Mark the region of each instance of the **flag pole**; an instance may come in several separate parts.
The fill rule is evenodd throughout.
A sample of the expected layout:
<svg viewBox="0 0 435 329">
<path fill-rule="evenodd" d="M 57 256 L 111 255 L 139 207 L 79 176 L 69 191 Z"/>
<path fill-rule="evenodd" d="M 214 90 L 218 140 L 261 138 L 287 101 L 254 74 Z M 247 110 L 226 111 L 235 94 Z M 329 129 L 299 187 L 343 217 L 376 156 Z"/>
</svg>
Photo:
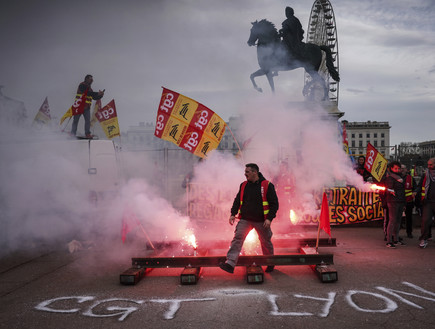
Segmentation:
<svg viewBox="0 0 435 329">
<path fill-rule="evenodd" d="M 142 224 L 142 223 L 139 222 L 139 225 L 141 229 L 153 250 L 155 250 L 155 248 L 145 229 Z"/>
<path fill-rule="evenodd" d="M 68 125 L 72 117 L 69 117 L 69 118 L 66 125 L 64 127 L 61 131 L 63 133 Z"/>
<path fill-rule="evenodd" d="M 318 252 L 319 241 L 320 233 L 320 218 L 319 216 L 318 224 L 317 237 L 316 242 L 316 246 L 315 248 L 317 254 Z"/>
<path fill-rule="evenodd" d="M 242 158 L 244 160 L 242 151 L 232 131 L 229 126 L 228 124 L 227 127 L 230 132 L 230 133 L 232 136 L 238 148 Z"/>
</svg>

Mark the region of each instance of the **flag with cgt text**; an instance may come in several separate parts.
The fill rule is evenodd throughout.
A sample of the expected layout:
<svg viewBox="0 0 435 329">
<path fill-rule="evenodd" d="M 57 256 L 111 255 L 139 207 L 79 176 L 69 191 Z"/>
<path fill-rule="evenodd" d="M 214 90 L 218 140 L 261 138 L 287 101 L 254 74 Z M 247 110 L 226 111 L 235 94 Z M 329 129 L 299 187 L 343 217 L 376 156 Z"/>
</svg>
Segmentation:
<svg viewBox="0 0 435 329">
<path fill-rule="evenodd" d="M 61 125 L 65 119 L 72 116 L 77 115 L 83 114 L 86 103 L 86 99 L 87 95 L 89 89 L 86 89 L 86 90 L 79 98 L 75 99 L 74 103 L 73 104 L 62 117 L 60 121 Z"/>
<path fill-rule="evenodd" d="M 380 182 L 386 170 L 388 161 L 386 159 L 372 144 L 368 143 L 367 147 L 366 160 L 364 166 L 377 181 Z"/>
<path fill-rule="evenodd" d="M 99 108 L 95 114 L 96 118 L 100 123 L 108 139 L 111 139 L 117 136 L 120 136 L 120 132 L 118 120 L 115 103 L 113 98 L 107 105 L 102 108 Z"/>
<path fill-rule="evenodd" d="M 199 157 L 206 158 L 211 151 L 217 148 L 225 132 L 226 123 L 218 115 L 208 108 L 192 99 L 163 87 L 162 96 L 159 105 L 156 123 L 155 136 L 162 139 L 172 142 L 178 146 L 185 149 Z"/>
<path fill-rule="evenodd" d="M 46 97 L 44 101 L 36 115 L 32 124 L 46 125 L 50 123 L 51 119 L 50 110 L 48 102 L 48 98 Z"/>
</svg>

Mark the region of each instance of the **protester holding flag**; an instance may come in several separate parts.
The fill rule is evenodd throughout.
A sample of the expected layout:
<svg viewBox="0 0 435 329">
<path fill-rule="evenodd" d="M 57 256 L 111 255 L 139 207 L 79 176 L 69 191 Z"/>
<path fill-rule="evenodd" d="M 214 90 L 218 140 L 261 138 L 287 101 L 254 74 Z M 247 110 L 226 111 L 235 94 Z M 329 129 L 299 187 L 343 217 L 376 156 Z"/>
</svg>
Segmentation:
<svg viewBox="0 0 435 329">
<path fill-rule="evenodd" d="M 402 216 L 406 201 L 405 194 L 405 186 L 403 177 L 401 175 L 401 165 L 399 161 L 394 161 L 389 164 L 390 173 L 385 180 L 387 191 L 386 197 L 389 214 L 389 218 L 387 230 L 387 242 L 386 246 L 390 248 L 395 248 L 395 244 L 405 245 L 399 235 L 400 227 Z"/>
<path fill-rule="evenodd" d="M 233 273 L 238 260 L 239 255 L 246 237 L 251 230 L 255 229 L 258 235 L 261 245 L 263 255 L 274 255 L 274 249 L 271 240 L 272 235 L 271 226 L 271 221 L 275 218 L 279 205 L 274 185 L 265 179 L 263 175 L 259 172 L 259 166 L 253 163 L 248 163 L 245 169 L 245 176 L 247 180 L 240 185 L 240 189 L 233 203 L 229 220 L 230 225 L 234 224 L 237 213 L 240 220 L 237 224 L 234 237 L 231 243 L 231 246 L 227 254 L 226 263 L 219 263 L 219 267 L 226 272 Z M 268 266 L 265 272 L 273 272 L 274 266 Z"/>
<path fill-rule="evenodd" d="M 71 136 L 75 136 L 77 131 L 78 121 L 79 123 L 80 114 L 84 114 L 83 115 L 85 122 L 84 128 L 85 130 L 85 134 L 86 138 L 92 139 L 93 137 L 90 130 L 90 108 L 93 100 L 97 100 L 101 99 L 104 95 L 104 91 L 99 90 L 99 92 L 94 92 L 91 87 L 91 85 L 93 82 L 93 76 L 89 74 L 85 76 L 84 81 L 79 84 L 77 91 L 76 99 L 80 99 L 85 93 L 86 95 L 84 107 L 82 113 L 76 113 L 78 114 L 73 113 L 74 116 L 71 131 Z"/>
</svg>

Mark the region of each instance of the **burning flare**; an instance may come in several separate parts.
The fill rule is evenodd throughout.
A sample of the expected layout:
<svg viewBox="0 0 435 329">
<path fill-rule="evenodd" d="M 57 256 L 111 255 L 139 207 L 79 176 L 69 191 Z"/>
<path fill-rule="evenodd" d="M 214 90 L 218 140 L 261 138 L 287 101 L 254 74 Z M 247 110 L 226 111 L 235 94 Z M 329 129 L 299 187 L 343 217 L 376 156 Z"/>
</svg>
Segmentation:
<svg viewBox="0 0 435 329">
<path fill-rule="evenodd" d="M 297 224 L 298 220 L 298 218 L 294 210 L 292 208 L 289 213 L 289 217 L 292 223 L 293 224 Z"/>
<path fill-rule="evenodd" d="M 193 247 L 195 250 L 198 247 L 197 244 L 195 235 L 192 233 L 186 237 L 186 239 L 187 243 Z"/>
<path fill-rule="evenodd" d="M 244 254 L 250 255 L 259 254 L 259 247 L 260 243 L 259 240 L 258 235 L 255 229 L 252 229 L 248 234 L 244 242 L 243 246 L 243 250 Z"/>
<path fill-rule="evenodd" d="M 381 186 L 374 184 L 370 184 L 370 186 L 369 186 L 372 190 L 377 191 L 381 190 L 384 191 L 387 189 L 383 186 Z"/>
</svg>

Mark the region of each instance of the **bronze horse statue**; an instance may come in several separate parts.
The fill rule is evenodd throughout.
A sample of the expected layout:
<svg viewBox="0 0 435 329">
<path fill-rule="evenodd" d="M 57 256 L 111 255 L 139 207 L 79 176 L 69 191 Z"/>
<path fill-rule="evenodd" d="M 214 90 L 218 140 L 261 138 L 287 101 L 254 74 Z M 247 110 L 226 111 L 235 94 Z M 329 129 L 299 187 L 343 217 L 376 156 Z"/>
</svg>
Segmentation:
<svg viewBox="0 0 435 329">
<path fill-rule="evenodd" d="M 328 95 L 328 89 L 318 72 L 322 61 L 322 50 L 326 55 L 326 66 L 332 79 L 339 82 L 339 74 L 333 64 L 333 60 L 330 48 L 326 46 L 320 46 L 310 43 L 302 43 L 301 52 L 299 56 L 289 53 L 288 49 L 281 39 L 274 24 L 265 19 L 259 21 L 253 22 L 248 43 L 249 46 L 257 45 L 257 56 L 260 69 L 251 74 L 250 78 L 256 91 L 262 92 L 255 82 L 255 78 L 259 76 L 266 75 L 271 88 L 272 92 L 275 90 L 273 76 L 277 75 L 277 71 L 287 71 L 302 67 L 312 77 L 313 81 L 319 81 L 324 86 L 325 96 Z"/>
</svg>

